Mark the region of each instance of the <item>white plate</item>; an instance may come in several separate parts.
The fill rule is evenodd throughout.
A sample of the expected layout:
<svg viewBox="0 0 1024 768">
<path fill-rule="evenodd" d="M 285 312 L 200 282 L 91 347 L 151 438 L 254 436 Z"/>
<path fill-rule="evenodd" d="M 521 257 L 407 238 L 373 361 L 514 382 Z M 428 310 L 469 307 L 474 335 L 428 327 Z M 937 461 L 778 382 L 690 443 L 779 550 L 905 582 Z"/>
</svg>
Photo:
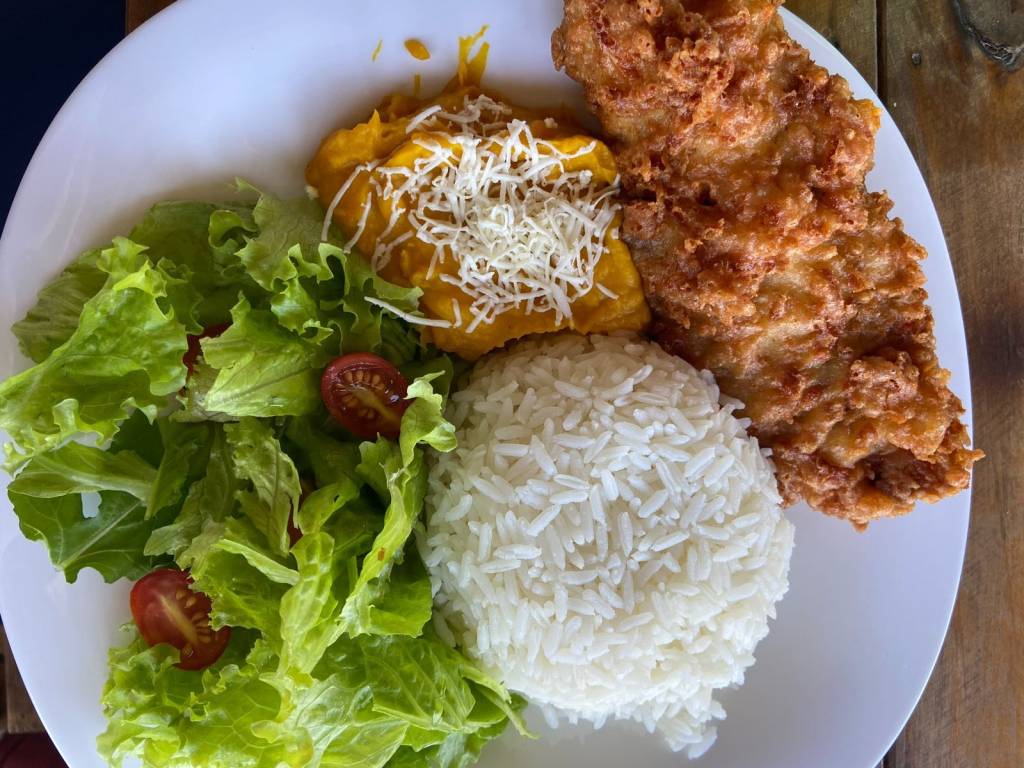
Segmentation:
<svg viewBox="0 0 1024 768">
<path fill-rule="evenodd" d="M 112 51 L 80 85 L 53 122 L 23 178 L 0 245 L 0 372 L 6 375 L 25 365 L 7 328 L 32 305 L 36 291 L 78 252 L 126 231 L 152 202 L 177 197 L 230 195 L 226 182 L 237 174 L 278 193 L 300 193 L 304 165 L 325 132 L 360 119 L 386 92 L 410 86 L 413 72 L 423 72 L 427 93 L 453 72 L 457 37 L 490 23 L 488 83 L 525 103 L 579 102 L 578 87 L 550 65 L 549 38 L 561 15 L 557 0 L 392 2 L 240 0 L 181 0 Z M 875 523 L 861 536 L 848 525 L 797 507 L 789 512 L 798 529 L 789 593 L 743 689 L 724 695 L 728 716 L 701 768 L 872 768 L 900 731 L 926 683 L 946 631 L 961 570 L 969 511 L 968 492 L 900 519 Z M 100 767 L 93 740 L 104 725 L 98 701 L 106 673 L 105 656 L 127 614 L 127 584 L 106 585 L 90 570 L 69 587 L 49 564 L 43 546 L 22 539 L 4 493 L 0 508 L 0 607 L 15 656 L 41 718 L 72 768 Z M 939 223 L 916 163 L 887 114 L 878 136 L 878 159 L 870 186 L 889 190 L 908 229 L 931 253 L 925 264 L 941 359 L 952 371 L 952 389 L 966 400 L 970 394 L 964 334 L 955 283 Z M 685 758 L 666 752 L 659 740 L 619 726 L 596 733 L 588 729 L 531 742 L 507 736 L 484 754 L 483 768 L 519 765 L 653 768 L 687 764 Z M 870 89 L 849 63 L 808 26 L 787 14 L 787 26 L 818 62 L 848 78 L 858 96 L 871 97 Z M 401 47 L 407 37 L 419 37 L 435 54 L 429 62 L 415 62 Z M 380 58 L 370 62 L 379 37 L 385 40 Z"/>
</svg>

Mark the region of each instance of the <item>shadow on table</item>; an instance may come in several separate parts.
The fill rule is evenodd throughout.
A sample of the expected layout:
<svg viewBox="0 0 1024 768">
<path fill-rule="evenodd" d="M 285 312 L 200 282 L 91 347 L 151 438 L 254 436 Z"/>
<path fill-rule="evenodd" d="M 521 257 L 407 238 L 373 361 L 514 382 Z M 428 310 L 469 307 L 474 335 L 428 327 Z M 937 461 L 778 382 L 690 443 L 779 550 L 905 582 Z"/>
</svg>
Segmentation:
<svg viewBox="0 0 1024 768">
<path fill-rule="evenodd" d="M 67 766 L 46 734 L 40 734 L 6 735 L 0 738 L 0 768 L 67 768 Z"/>
</svg>

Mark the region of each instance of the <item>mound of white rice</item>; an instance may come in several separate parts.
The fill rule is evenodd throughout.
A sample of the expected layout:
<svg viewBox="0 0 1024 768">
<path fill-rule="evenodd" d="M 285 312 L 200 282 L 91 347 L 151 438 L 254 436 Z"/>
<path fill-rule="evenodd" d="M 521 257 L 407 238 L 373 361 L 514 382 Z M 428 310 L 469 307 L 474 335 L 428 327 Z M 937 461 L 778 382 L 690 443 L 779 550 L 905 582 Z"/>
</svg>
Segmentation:
<svg viewBox="0 0 1024 768">
<path fill-rule="evenodd" d="M 714 741 L 715 729 L 707 724 L 726 715 L 713 696 L 716 689 L 740 684 L 785 590 L 794 529 L 781 514 L 773 470 L 728 403 L 720 408 L 714 380 L 651 343 L 628 336 L 600 337 L 568 334 L 523 342 L 478 364 L 465 387 L 453 395 L 450 415 L 457 429 L 458 449 L 439 458 L 430 478 L 427 530 L 420 538 L 421 552 L 433 578 L 440 629 L 507 684 L 553 715 L 602 723 L 609 717 L 633 719 L 660 731 L 673 749 L 687 748 L 694 758 Z"/>
</svg>

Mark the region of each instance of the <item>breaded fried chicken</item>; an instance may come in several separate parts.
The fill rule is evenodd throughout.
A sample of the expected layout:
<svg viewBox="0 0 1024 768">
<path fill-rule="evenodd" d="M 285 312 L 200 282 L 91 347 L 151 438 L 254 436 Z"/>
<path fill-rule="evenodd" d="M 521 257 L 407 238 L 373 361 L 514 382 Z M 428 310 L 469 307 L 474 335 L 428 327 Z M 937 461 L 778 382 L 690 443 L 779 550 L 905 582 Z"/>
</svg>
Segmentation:
<svg viewBox="0 0 1024 768">
<path fill-rule="evenodd" d="M 613 141 L 623 181 L 625 239 L 632 249 L 655 319 L 653 334 L 665 347 L 714 374 L 724 392 L 743 401 L 755 435 L 771 449 L 786 502 L 802 498 L 821 511 L 863 525 L 874 518 L 904 514 L 919 500 L 934 501 L 967 487 L 972 463 L 983 454 L 970 449 L 959 399 L 947 388 L 948 373 L 939 366 L 920 262 L 926 253 L 888 214 L 892 204 L 884 193 L 867 192 L 863 179 L 872 165 L 879 111 L 870 101 L 853 99 L 847 82 L 814 64 L 786 32 L 776 9 L 781 0 L 565 0 L 565 20 L 553 37 L 553 60 L 584 87 L 590 106 Z"/>
</svg>

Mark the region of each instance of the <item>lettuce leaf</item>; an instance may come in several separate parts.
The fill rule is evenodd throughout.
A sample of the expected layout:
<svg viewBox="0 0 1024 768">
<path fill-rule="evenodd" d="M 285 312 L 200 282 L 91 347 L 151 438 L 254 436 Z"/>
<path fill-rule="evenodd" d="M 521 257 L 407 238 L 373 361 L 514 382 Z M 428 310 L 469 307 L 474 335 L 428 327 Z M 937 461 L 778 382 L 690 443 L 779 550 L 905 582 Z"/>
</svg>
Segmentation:
<svg viewBox="0 0 1024 768">
<path fill-rule="evenodd" d="M 360 486 L 348 477 L 341 477 L 336 482 L 315 490 L 306 497 L 294 518 L 295 525 L 303 534 L 320 532 L 337 513 L 360 497 Z"/>
<path fill-rule="evenodd" d="M 136 756 L 148 766 L 236 765 L 255 764 L 243 762 L 233 763 L 230 758 L 248 760 L 246 749 L 251 745 L 244 742 L 245 723 L 276 712 L 277 698 L 271 686 L 261 690 L 250 684 L 252 675 L 260 670 L 259 661 L 267 653 L 255 643 L 253 634 L 235 630 L 221 659 L 201 673 L 177 669 L 178 651 L 166 645 L 148 647 L 131 624 L 124 629 L 133 638 L 126 646 L 112 648 L 109 655 L 110 676 L 104 688 L 102 703 L 109 725 L 97 741 L 100 754 L 113 766 L 120 766 L 128 758 Z M 211 717 L 206 730 L 193 724 L 193 719 L 207 714 Z M 215 754 L 228 762 L 193 762 L 190 753 L 208 760 Z M 227 716 L 231 718 L 230 728 L 223 728 Z M 229 689 L 232 699 L 225 700 L 225 691 Z M 251 743 L 259 746 L 259 740 L 254 738 Z"/>
<path fill-rule="evenodd" d="M 237 254 L 253 280 L 272 295 L 270 308 L 282 326 L 298 334 L 310 336 L 318 342 L 324 341 L 334 333 L 320 305 L 320 290 L 318 284 L 332 280 L 334 274 L 320 245 L 323 211 L 317 203 L 306 198 L 286 201 L 262 193 L 252 213 L 260 234 L 249 239 Z"/>
<path fill-rule="evenodd" d="M 8 487 L 9 492 L 41 498 L 53 498 L 67 495 L 112 490 L 128 493 L 141 500 L 147 499 L 158 474 L 152 466 L 130 451 L 114 452 L 76 443 L 71 443 L 51 452 L 40 455 L 30 461 Z"/>
<path fill-rule="evenodd" d="M 352 481 L 358 479 L 357 468 L 361 460 L 358 442 L 340 440 L 325 431 L 330 425 L 325 414 L 317 414 L 317 418 L 303 418 L 290 420 L 285 435 L 296 447 L 309 467 L 318 487 L 324 487 L 341 480 Z"/>
<path fill-rule="evenodd" d="M 167 645 L 150 646 L 137 634 L 133 624 L 125 628 L 135 639 L 127 645 L 110 649 L 108 662 L 109 674 L 102 697 L 102 705 L 109 722 L 107 729 L 98 739 L 98 750 L 112 766 L 120 766 L 126 758 L 137 755 L 148 765 L 168 765 L 181 746 L 178 725 L 191 697 L 202 688 L 202 676 L 176 668 L 179 652 Z"/>
<path fill-rule="evenodd" d="M 296 416 L 312 413 L 320 406 L 319 380 L 324 366 L 331 357 L 331 353 L 315 341 L 302 338 L 281 325 L 271 311 L 253 308 L 244 297 L 232 310 L 232 326 L 220 337 L 204 340 L 203 347 L 204 361 L 216 371 L 216 377 L 207 391 L 200 396 L 200 404 L 205 411 L 214 411 L 237 418 L 248 416 L 270 417 L 288 415 Z"/>
<path fill-rule="evenodd" d="M 164 439 L 161 425 L 156 422 L 151 422 L 142 411 L 137 411 L 121 424 L 117 433 L 111 441 L 108 450 L 115 453 L 127 450 L 132 452 L 154 467 L 158 467 L 163 458 L 164 448 Z"/>
<path fill-rule="evenodd" d="M 430 382 L 442 376 L 436 372 L 415 380 L 409 387 L 408 395 L 413 401 L 403 416 L 398 445 L 383 438 L 360 445 L 362 460 L 357 470 L 387 504 L 383 528 L 375 540 L 342 611 L 346 631 L 350 634 L 419 634 L 431 610 L 431 593 L 417 586 L 416 580 L 397 579 L 393 585 L 387 580 L 391 570 L 401 559 L 415 522 L 421 513 L 426 491 L 427 475 L 421 445 L 430 446 L 445 453 L 455 447 L 454 427 L 443 417 L 444 398 L 432 389 Z M 404 619 L 396 611 L 397 606 L 404 612 Z"/>
<path fill-rule="evenodd" d="M 264 289 L 273 292 L 280 283 L 284 283 L 300 275 L 316 277 L 319 281 L 332 278 L 332 273 L 320 248 L 323 211 L 318 203 L 308 198 L 284 200 L 260 192 L 255 188 L 241 181 L 241 187 L 259 193 L 260 197 L 252 213 L 258 234 L 248 239 L 238 254 L 250 277 Z"/>
<path fill-rule="evenodd" d="M 186 371 L 181 359 L 186 347 L 185 328 L 175 315 L 168 293 L 174 280 L 144 259 L 142 247 L 126 239 L 118 239 L 112 248 L 101 251 L 96 264 L 108 276 L 103 288 L 84 305 L 77 329 L 42 362 L 0 384 L 0 428 L 8 433 L 13 441 L 5 446 L 8 470 L 17 467 L 36 454 L 55 448 L 78 435 L 90 435 L 100 442 L 111 438 L 125 419 L 138 407 L 152 420 L 171 394 L 184 386 Z"/>
<path fill-rule="evenodd" d="M 146 555 L 145 544 L 154 529 L 167 522 L 159 516 L 146 520 L 144 503 L 130 494 L 117 491 L 101 491 L 97 514 L 85 517 L 81 495 L 73 494 L 53 498 L 37 497 L 8 490 L 22 532 L 27 538 L 45 543 L 52 561 L 69 582 L 74 582 L 82 569 L 88 567 L 98 571 L 105 581 L 112 582 L 120 578 L 140 578 L 165 559 Z"/>
<path fill-rule="evenodd" d="M 420 728 L 456 732 L 466 730 L 475 704 L 473 693 L 462 674 L 462 656 L 431 636 L 416 639 L 394 636 L 390 637 L 365 637 L 340 643 L 332 649 L 334 653 L 359 659 L 372 686 L 374 710 L 402 720 Z"/>
<path fill-rule="evenodd" d="M 240 483 L 235 474 L 231 455 L 223 427 L 217 423 L 203 427 L 209 430 L 208 445 L 205 451 L 200 454 L 204 456 L 204 471 L 189 487 L 181 509 L 174 521 L 153 530 L 145 546 L 145 555 L 171 554 L 176 556 L 188 547 L 192 540 L 196 538 L 207 521 L 221 522 L 231 515 L 237 504 L 236 496 Z M 164 434 L 169 435 L 174 434 L 170 428 L 164 428 Z M 161 457 L 161 467 L 165 466 Z"/>
<path fill-rule="evenodd" d="M 94 568 L 109 582 L 126 575 L 136 579 L 166 558 L 154 557 L 145 551 L 145 543 L 155 528 L 167 522 L 166 516 L 148 517 L 146 503 L 158 474 L 154 467 L 130 451 L 104 451 L 92 446 L 70 443 L 57 450 L 34 457 L 8 486 L 8 494 L 23 533 L 27 538 L 41 541 L 46 545 L 54 565 L 62 571 L 69 582 L 74 582 L 82 567 Z M 86 517 L 82 494 L 99 494 L 99 504 L 95 515 Z"/>
<path fill-rule="evenodd" d="M 71 337 L 77 327 L 82 308 L 106 283 L 107 275 L 97 266 L 100 250 L 90 250 L 83 254 L 40 291 L 36 305 L 29 311 L 24 319 L 14 324 L 12 329 L 24 354 L 37 363 L 41 363 L 48 356 Z"/>
<path fill-rule="evenodd" d="M 280 603 L 290 584 L 298 580 L 294 570 L 267 548 L 260 533 L 245 518 L 230 518 L 222 523 L 208 521 L 200 532 L 176 558 L 177 565 L 189 570 L 197 588 L 209 596 L 213 604 L 210 623 L 216 628 L 227 626 L 259 629 L 267 641 L 276 648 L 280 645 Z"/>
<path fill-rule="evenodd" d="M 237 253 L 247 237 L 258 230 L 253 218 L 252 204 L 216 204 L 187 201 L 174 201 L 158 204 L 149 210 L 142 222 L 131 231 L 130 239 L 146 247 L 149 260 L 184 277 L 197 291 L 201 298 L 194 309 L 191 331 L 197 332 L 200 328 L 228 321 L 230 308 L 237 302 L 239 291 L 255 301 L 259 294 L 257 286 L 246 273 Z"/>
<path fill-rule="evenodd" d="M 287 697 L 281 694 L 282 681 L 273 675 L 274 653 L 260 640 L 253 643 L 251 635 L 235 632 L 223 658 L 201 674 L 179 670 L 173 664 L 176 653 L 166 646 L 147 647 L 138 637 L 126 647 L 110 651 L 111 676 L 102 698 L 109 725 L 97 742 L 101 753 L 112 765 L 119 766 L 132 755 L 140 758 L 146 768 L 192 768 L 196 766 L 255 768 L 349 766 L 353 768 L 380 768 L 400 747 L 408 727 L 405 722 L 373 712 L 370 689 L 360 667 L 342 663 L 304 688 L 287 689 Z"/>
<path fill-rule="evenodd" d="M 417 288 L 406 288 L 387 282 L 375 274 L 367 261 L 359 256 L 328 244 L 321 244 L 320 252 L 323 257 L 333 259 L 340 264 L 344 286 L 341 296 L 333 301 L 324 301 L 324 310 L 341 310 L 333 315 L 332 323 L 341 331 L 343 353 L 366 351 L 381 352 L 385 344 L 385 328 L 390 328 L 387 334 L 391 352 L 400 351 L 400 356 L 384 355 L 395 364 L 400 365 L 420 350 L 419 342 L 414 347 L 401 339 L 407 332 L 408 326 L 398 324 L 394 317 L 386 314 L 381 308 L 367 301 L 368 297 L 382 300 L 405 312 L 416 312 L 422 291 Z"/>
<path fill-rule="evenodd" d="M 148 646 L 136 636 L 110 653 L 110 677 L 102 698 L 109 725 L 97 745 L 113 766 L 137 757 L 144 766 L 273 768 L 467 766 L 510 721 L 521 729 L 520 702 L 458 651 L 440 641 L 429 624 L 432 607 L 430 579 L 409 536 L 424 506 L 427 449 L 452 450 L 455 432 L 442 413 L 456 370 L 451 360 L 421 343 L 417 329 L 370 300 L 380 300 L 403 312 L 417 312 L 419 291 L 384 282 L 361 257 L 320 241 L 322 210 L 310 200 L 280 200 L 262 192 L 255 203 L 170 202 L 154 206 L 127 238 L 83 255 L 42 292 L 37 305 L 16 328 L 21 346 L 38 365 L 0 385 L 0 427 L 11 434 L 7 466 L 22 470 L 8 488 L 22 531 L 45 544 L 54 563 L 73 581 L 83 567 L 93 567 L 108 581 L 139 577 L 157 565 L 177 564 L 212 601 L 211 625 L 233 629 L 224 657 L 201 673 L 179 670 L 174 649 Z M 329 418 L 318 393 L 322 368 L 334 355 L 372 350 L 399 366 L 411 385 L 399 441 L 360 442 Z M 230 320 L 227 331 L 202 341 L 202 354 L 188 377 L 182 361 L 187 335 Z M 242 194 L 259 191 L 240 182 Z"/>
<path fill-rule="evenodd" d="M 231 450 L 235 476 L 249 484 L 252 490 L 241 490 L 236 493 L 243 512 L 264 536 L 274 552 L 284 556 L 288 550 L 288 520 L 293 511 L 298 509 L 301 492 L 298 474 L 293 462 L 282 449 L 269 424 L 254 418 L 243 418 L 239 423 L 225 426 L 224 430 Z"/>
<path fill-rule="evenodd" d="M 372 700 L 366 681 L 349 665 L 339 665 L 327 676 L 299 686 L 291 686 L 279 677 L 271 676 L 263 678 L 278 689 L 281 696 L 281 707 L 275 720 L 262 722 L 253 730 L 266 741 L 286 747 L 281 764 L 298 768 L 309 766 L 382 766 L 400 746 L 408 728 L 404 722 L 376 714 L 372 708 Z"/>
<path fill-rule="evenodd" d="M 188 719 L 179 725 L 182 742 L 172 766 L 207 766 L 275 768 L 285 761 L 290 745 L 286 742 L 268 741 L 255 733 L 257 725 L 274 719 L 280 708 L 280 694 L 263 677 L 273 665 L 273 653 L 264 642 L 257 640 L 243 663 L 231 663 L 220 667 L 219 674 L 203 675 L 203 690 L 192 696 L 186 712 Z"/>
<path fill-rule="evenodd" d="M 298 566 L 298 581 L 283 597 L 280 605 L 283 639 L 280 666 L 283 672 L 306 675 L 315 667 L 328 647 L 335 641 L 340 633 L 338 610 L 347 589 L 345 563 L 337 556 L 334 537 L 322 532 L 304 534 L 292 550 Z"/>
<path fill-rule="evenodd" d="M 484 746 L 491 740 L 500 736 L 507 724 L 503 721 L 496 724 L 472 733 L 453 733 L 445 735 L 440 743 L 428 746 L 419 750 L 409 745 L 403 746 L 387 764 L 388 768 L 468 768 L 476 763 Z"/>
<path fill-rule="evenodd" d="M 271 310 L 282 327 L 319 343 L 324 342 L 336 333 L 330 326 L 329 317 L 321 308 L 312 280 L 295 276 L 285 282 L 283 288 L 274 295 L 270 302 Z"/>
<path fill-rule="evenodd" d="M 209 445 L 211 435 L 208 426 L 201 424 L 196 425 L 179 423 L 160 419 L 157 424 L 160 433 L 163 450 L 155 477 L 152 479 L 146 499 L 146 517 L 149 518 L 168 507 L 177 505 L 181 500 L 184 489 L 193 475 L 193 463 Z"/>
<path fill-rule="evenodd" d="M 147 647 L 137 636 L 128 646 L 111 650 L 111 677 L 104 690 L 103 704 L 109 725 L 98 741 L 100 751 L 115 767 L 130 756 L 138 756 L 147 768 L 197 766 L 252 766 L 256 768 L 299 768 L 472 765 L 485 743 L 501 734 L 508 722 L 480 694 L 466 672 L 468 662 L 433 636 L 418 639 L 370 637 L 345 638 L 329 648 L 321 662 L 301 685 L 273 671 L 278 659 L 267 643 L 237 629 L 223 657 L 201 675 L 176 669 L 174 651 L 166 646 Z M 509 697 L 509 707 L 521 708 L 522 703 Z"/>
</svg>

